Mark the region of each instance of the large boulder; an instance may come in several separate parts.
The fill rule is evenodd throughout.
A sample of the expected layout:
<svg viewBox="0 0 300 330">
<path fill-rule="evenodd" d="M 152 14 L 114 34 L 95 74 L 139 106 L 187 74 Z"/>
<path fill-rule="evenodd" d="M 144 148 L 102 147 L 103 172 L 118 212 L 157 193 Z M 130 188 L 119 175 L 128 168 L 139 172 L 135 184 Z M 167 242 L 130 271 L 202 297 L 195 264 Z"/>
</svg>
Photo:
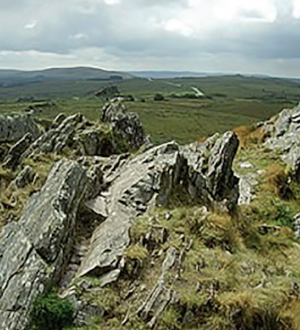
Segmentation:
<svg viewBox="0 0 300 330">
<path fill-rule="evenodd" d="M 20 114 L 15 114 L 7 116 L 0 116 L 0 142 L 16 142 L 22 138 L 25 134 L 29 133 L 34 137 L 32 138 L 37 138 L 41 133 L 40 128 L 30 115 L 24 113 L 18 113 Z"/>
<path fill-rule="evenodd" d="M 148 142 L 144 130 L 142 126 L 138 114 L 128 112 L 128 111 L 125 105 L 117 99 L 111 102 L 104 106 L 103 110 L 102 121 L 111 124 L 114 135 L 118 136 L 127 144 L 132 148 L 137 149 L 142 145 Z"/>
<path fill-rule="evenodd" d="M 300 170 L 300 104 L 298 106 L 292 109 L 285 109 L 275 118 L 265 123 L 263 127 L 264 132 L 268 134 L 268 138 L 266 139 L 265 146 L 273 150 L 277 150 L 281 152 L 283 160 L 288 164 L 289 164 L 292 170 L 296 174 L 298 174 Z"/>
<path fill-rule="evenodd" d="M 76 131 L 76 126 L 84 120 L 83 116 L 79 114 L 75 114 L 63 120 L 61 124 L 56 128 L 50 130 L 46 132 L 42 135 L 24 152 L 23 157 L 24 158 L 39 154 L 52 153 L 60 154 L 72 141 L 74 135 Z"/>
<path fill-rule="evenodd" d="M 85 203 L 96 212 L 107 218 L 95 231 L 91 239 L 90 248 L 79 269 L 78 276 L 82 276 L 86 274 L 105 275 L 119 267 L 121 258 L 124 250 L 130 243 L 129 230 L 137 216 L 145 212 L 153 202 L 157 205 L 165 205 L 177 199 L 188 202 L 203 203 L 213 207 L 217 203 L 225 204 L 229 208 L 236 204 L 238 199 L 238 180 L 234 175 L 231 169 L 233 159 L 238 147 L 238 140 L 235 133 L 228 132 L 218 139 L 198 147 L 181 147 L 173 142 L 153 148 L 131 160 L 124 158 L 115 159 L 110 168 L 105 164 L 104 179 L 108 186 L 107 192 L 96 199 Z"/>
<path fill-rule="evenodd" d="M 0 238 L 0 328 L 8 330 L 24 330 L 28 324 L 31 307 L 33 302 L 38 295 L 43 292 L 47 283 L 53 280 L 57 281 L 68 259 L 74 238 L 75 223 L 77 210 L 86 193 L 87 185 L 87 177 L 85 171 L 77 162 L 67 161 L 60 161 L 53 166 L 46 183 L 40 192 L 33 195 L 29 200 L 18 223 L 11 223 L 4 228 Z"/>
</svg>

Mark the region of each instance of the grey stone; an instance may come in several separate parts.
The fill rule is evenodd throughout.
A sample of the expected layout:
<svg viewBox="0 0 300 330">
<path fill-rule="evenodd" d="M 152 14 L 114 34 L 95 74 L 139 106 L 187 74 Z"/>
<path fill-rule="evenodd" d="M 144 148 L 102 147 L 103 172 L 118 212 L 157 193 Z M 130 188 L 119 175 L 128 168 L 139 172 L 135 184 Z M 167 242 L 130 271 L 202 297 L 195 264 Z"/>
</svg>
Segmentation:
<svg viewBox="0 0 300 330">
<path fill-rule="evenodd" d="M 265 142 L 265 146 L 270 149 L 275 150 L 279 150 L 282 154 L 282 158 L 291 168 L 294 174 L 299 174 L 300 168 L 300 104 L 298 106 L 292 109 L 286 109 L 281 112 L 278 117 L 273 120 L 266 123 L 264 127 L 264 131 L 269 133 L 269 135 Z"/>
<path fill-rule="evenodd" d="M 278 137 L 283 135 L 288 131 L 290 124 L 292 120 L 291 113 L 291 111 L 287 109 L 284 109 L 279 115 L 274 125 L 275 127 L 275 136 Z"/>
<path fill-rule="evenodd" d="M 209 168 L 203 171 L 202 165 L 202 158 L 198 151 L 194 151 L 187 148 L 181 149 L 176 143 L 172 142 L 151 149 L 131 160 L 126 158 L 120 161 L 120 156 L 114 163 L 120 166 L 110 165 L 107 169 L 103 168 L 104 174 L 104 181 L 109 184 L 105 203 L 101 198 L 101 214 L 106 203 L 107 218 L 93 233 L 89 250 L 79 269 L 78 276 L 82 276 L 89 273 L 96 275 L 102 275 L 109 270 L 117 268 L 124 250 L 130 243 L 129 230 L 136 217 L 146 211 L 155 195 L 155 205 L 166 205 L 172 200 L 173 196 L 179 194 L 190 202 L 200 201 L 211 207 L 214 201 L 223 202 L 229 206 L 236 204 L 238 199 L 238 180 L 233 174 L 231 169 L 232 161 L 238 146 L 238 141 L 234 133 L 225 133 L 221 138 L 217 140 L 208 157 Z M 89 206 L 95 205 L 95 201 Z"/>
<path fill-rule="evenodd" d="M 230 195 L 230 191 L 235 188 L 238 182 L 237 178 L 233 175 L 232 166 L 233 161 L 239 146 L 239 141 L 236 134 L 232 132 L 226 132 L 222 138 L 218 139 L 213 148 L 209 159 L 207 176 L 208 178 L 208 186 L 214 197 L 218 202 L 222 200 L 227 196 L 225 195 Z"/>
<path fill-rule="evenodd" d="M 86 155 L 96 155 L 97 153 L 99 140 L 98 139 L 98 134 L 96 130 L 90 129 L 91 130 L 86 130 L 83 132 L 84 136 L 84 141 L 83 143 Z"/>
<path fill-rule="evenodd" d="M 25 134 L 30 133 L 34 139 L 38 137 L 41 133 L 40 128 L 31 116 L 27 114 L 19 113 L 20 114 L 15 114 L 7 116 L 0 116 L 0 142 L 16 142 L 22 138 Z"/>
<path fill-rule="evenodd" d="M 117 281 L 121 273 L 121 270 L 119 269 L 115 269 L 105 274 L 100 278 L 101 282 L 101 287 L 105 287 L 105 286 L 114 282 Z"/>
<path fill-rule="evenodd" d="M 162 271 L 160 276 L 158 279 L 156 284 L 149 295 L 139 309 L 137 313 L 140 316 L 145 319 L 151 318 L 147 325 L 151 328 L 154 327 L 157 320 L 161 314 L 167 306 L 172 300 L 173 292 L 172 288 L 167 289 L 166 282 L 166 278 L 169 272 L 175 263 L 178 259 L 178 254 L 174 247 L 168 248 L 167 254 L 162 266 Z"/>
<path fill-rule="evenodd" d="M 295 236 L 298 238 L 300 238 L 300 213 L 296 215 L 295 215 L 293 219 L 295 230 Z"/>
<path fill-rule="evenodd" d="M 104 197 L 100 196 L 99 195 L 96 199 L 90 200 L 85 203 L 85 206 L 93 211 L 97 214 L 102 216 L 103 218 L 107 218 L 108 216 L 106 201 Z"/>
<path fill-rule="evenodd" d="M 98 164 L 90 166 L 87 172 L 88 181 L 88 185 L 85 198 L 86 200 L 93 199 L 103 190 L 104 186 L 104 182 L 103 175 L 102 166 L 101 164 Z"/>
<path fill-rule="evenodd" d="M 14 185 L 18 188 L 23 188 L 34 181 L 34 177 L 35 175 L 32 168 L 29 166 L 25 166 L 23 170 L 20 172 L 16 178 L 12 183 Z"/>
<path fill-rule="evenodd" d="M 241 168 L 249 169 L 254 168 L 254 165 L 249 162 L 244 162 L 240 163 L 240 165 Z"/>
<path fill-rule="evenodd" d="M 66 118 L 57 128 L 49 130 L 50 131 L 46 132 L 39 138 L 23 153 L 22 158 L 31 157 L 34 155 L 37 155 L 50 153 L 54 153 L 58 154 L 62 153 L 63 149 L 72 143 L 74 134 L 75 134 L 77 124 L 83 121 L 83 115 L 77 114 Z"/>
<path fill-rule="evenodd" d="M 61 160 L 54 165 L 49 175 L 46 183 L 40 192 L 33 195 L 29 200 L 19 222 L 24 229 L 25 233 L 30 239 L 38 253 L 47 261 L 51 262 L 57 259 L 62 252 L 60 245 L 68 245 L 68 241 L 72 236 L 72 232 L 74 228 L 77 209 L 82 199 L 86 189 L 87 179 L 85 170 L 75 162 Z"/>
<path fill-rule="evenodd" d="M 241 176 L 239 182 L 239 191 L 240 193 L 238 203 L 240 205 L 249 205 L 252 201 L 254 199 L 255 187 L 256 187 L 258 183 L 258 179 L 259 175 L 257 173 L 254 173 L 243 176 Z"/>
<path fill-rule="evenodd" d="M 67 117 L 61 113 L 54 121 L 50 129 L 43 134 L 30 145 L 22 154 L 22 159 L 36 155 L 47 154 L 49 153 L 62 154 L 66 148 L 78 156 L 108 156 L 119 153 L 138 148 L 146 143 L 150 143 L 148 138 L 145 136 L 143 128 L 137 115 L 125 111 L 125 106 L 119 102 L 113 102 L 107 106 L 105 119 L 106 125 L 87 122 L 81 114 L 77 114 Z"/>
<path fill-rule="evenodd" d="M 52 169 L 44 186 L 39 193 L 34 194 L 29 200 L 18 223 L 12 223 L 4 227 L 0 240 L 0 328 L 10 330 L 24 330 L 28 324 L 31 307 L 37 295 L 43 292 L 47 282 L 51 280 L 57 280 L 68 258 L 74 237 L 75 220 L 78 207 L 85 193 L 87 178 L 84 169 L 75 162 L 69 161 L 59 161 Z"/>
<path fill-rule="evenodd" d="M 27 133 L 15 144 L 11 147 L 4 161 L 3 167 L 11 167 L 12 169 L 16 169 L 20 162 L 20 159 L 22 155 L 27 149 L 33 141 L 33 137 L 31 133 Z"/>
<path fill-rule="evenodd" d="M 53 126 L 57 127 L 58 126 L 68 117 L 63 113 L 60 113 L 60 114 L 56 116 L 56 117 L 53 121 Z"/>
<path fill-rule="evenodd" d="M 108 104 L 103 108 L 103 112 L 102 121 L 111 125 L 114 135 L 118 136 L 132 148 L 137 149 L 148 141 L 148 140 L 145 134 L 138 115 L 133 113 L 128 112 L 126 107 L 123 103 L 117 100 Z"/>
</svg>

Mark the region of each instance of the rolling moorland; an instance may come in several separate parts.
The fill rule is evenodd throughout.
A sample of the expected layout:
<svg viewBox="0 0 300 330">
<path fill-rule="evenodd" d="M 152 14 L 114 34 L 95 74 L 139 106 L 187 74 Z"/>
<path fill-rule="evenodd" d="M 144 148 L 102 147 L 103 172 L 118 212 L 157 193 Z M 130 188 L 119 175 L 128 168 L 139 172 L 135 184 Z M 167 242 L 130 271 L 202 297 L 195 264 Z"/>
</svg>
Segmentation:
<svg viewBox="0 0 300 330">
<path fill-rule="evenodd" d="M 276 114 L 283 108 L 295 106 L 300 100 L 300 82 L 296 80 L 252 76 L 214 76 L 190 78 L 154 79 L 133 78 L 130 74 L 114 73 L 94 69 L 78 68 L 74 69 L 55 69 L 37 73 L 27 73 L 24 77 L 24 72 L 6 75 L 0 71 L 0 113 L 7 113 L 27 109 L 31 104 L 28 99 L 52 101 L 51 106 L 43 105 L 37 115 L 46 119 L 54 119 L 56 115 L 62 112 L 69 114 L 81 111 L 89 120 L 98 120 L 105 98 L 95 98 L 94 93 L 110 85 L 117 85 L 122 96 L 131 95 L 134 101 L 126 102 L 130 110 L 139 114 L 147 132 L 151 135 L 154 145 L 172 140 L 182 143 L 186 143 L 242 125 L 249 125 L 269 118 Z M 204 93 L 204 97 L 200 98 L 195 97 L 194 86 Z M 153 101 L 154 97 L 158 92 L 164 96 L 164 101 Z M 111 76 L 120 76 L 123 80 L 110 80 Z M 36 107 L 40 102 L 35 102 Z"/>
<path fill-rule="evenodd" d="M 0 327 L 10 330 L 180 330 L 300 330 L 300 106 L 300 88 L 297 80 L 262 77 L 246 77 L 237 75 L 152 80 L 131 77 L 116 81 L 75 80 L 33 82 L 1 87 L 0 152 Z M 106 102 L 106 97 L 95 97 L 95 93 L 108 84 L 116 85 L 126 100 Z M 150 147 L 147 134 L 151 135 L 155 147 Z M 140 114 L 139 118 L 125 109 Z M 196 98 L 197 91 L 205 94 Z"/>
</svg>

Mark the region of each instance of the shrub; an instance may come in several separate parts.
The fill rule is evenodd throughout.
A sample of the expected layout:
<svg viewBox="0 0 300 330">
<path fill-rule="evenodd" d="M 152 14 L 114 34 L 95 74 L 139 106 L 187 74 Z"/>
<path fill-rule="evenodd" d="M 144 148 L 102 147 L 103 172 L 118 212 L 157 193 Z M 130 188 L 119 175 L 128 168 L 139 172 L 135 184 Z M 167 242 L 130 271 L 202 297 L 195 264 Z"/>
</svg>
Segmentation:
<svg viewBox="0 0 300 330">
<path fill-rule="evenodd" d="M 124 252 L 124 257 L 126 261 L 126 265 L 125 270 L 128 276 L 131 278 L 134 276 L 138 275 L 138 271 L 144 266 L 149 257 L 149 253 L 147 249 L 144 247 L 140 245 L 130 245 Z"/>
<path fill-rule="evenodd" d="M 131 95 L 127 95 L 127 101 L 132 102 L 136 101 L 135 100 L 134 96 L 130 94 Z"/>
<path fill-rule="evenodd" d="M 164 96 L 160 93 L 156 93 L 154 96 L 154 101 L 163 101 L 164 100 Z"/>
<path fill-rule="evenodd" d="M 264 177 L 264 188 L 265 190 L 270 192 L 276 196 L 283 197 L 288 197 L 288 176 L 285 171 L 285 170 L 281 165 L 277 164 L 272 164 L 265 170 Z"/>
<path fill-rule="evenodd" d="M 56 293 L 52 292 L 51 293 L 45 294 L 38 296 L 33 305 L 33 308 L 31 314 L 31 325 L 30 330 L 61 330 L 65 327 L 72 325 L 73 321 L 74 312 L 74 308 L 70 301 L 66 299 L 60 299 Z"/>
<path fill-rule="evenodd" d="M 264 199 L 259 201 L 248 210 L 249 215 L 245 218 L 250 218 L 258 223 L 264 223 L 270 225 L 282 226 L 293 227 L 293 218 L 298 211 L 298 207 L 296 204 L 284 201 L 278 198 L 271 197 L 267 197 Z"/>
</svg>

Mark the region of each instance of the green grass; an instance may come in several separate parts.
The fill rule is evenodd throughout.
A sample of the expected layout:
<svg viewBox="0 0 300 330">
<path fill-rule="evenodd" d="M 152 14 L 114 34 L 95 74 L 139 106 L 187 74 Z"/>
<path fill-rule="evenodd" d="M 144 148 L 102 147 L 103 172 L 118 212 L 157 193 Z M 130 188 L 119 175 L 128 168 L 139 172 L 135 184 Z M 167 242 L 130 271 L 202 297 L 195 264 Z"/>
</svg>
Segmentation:
<svg viewBox="0 0 300 330">
<path fill-rule="evenodd" d="M 285 107 L 291 107 L 297 104 L 300 96 L 300 85 L 291 80 L 284 79 L 246 77 L 238 76 L 224 76 L 220 77 L 182 78 L 164 80 L 130 79 L 116 83 L 123 95 L 131 95 L 135 98 L 136 102 L 127 102 L 130 111 L 137 112 L 140 116 L 147 133 L 151 135 L 154 145 L 172 140 L 182 143 L 187 143 L 195 141 L 200 137 L 212 135 L 216 132 L 223 132 L 241 125 L 249 125 L 269 118 L 276 114 Z M 62 112 L 69 114 L 81 112 L 90 120 L 98 120 L 101 115 L 101 109 L 106 100 L 91 97 L 94 92 L 105 86 L 106 82 L 88 81 L 70 81 L 65 82 L 30 84 L 8 88 L 0 88 L 0 113 L 7 113 L 26 109 L 30 104 L 15 102 L 19 97 L 32 96 L 38 98 L 54 100 L 57 106 L 42 110 L 37 116 L 50 119 Z M 183 95 L 193 93 L 191 87 L 196 87 L 203 91 L 208 98 L 200 99 L 178 98 L 171 97 L 173 93 Z M 165 100 L 158 102 L 152 100 L 156 93 L 164 94 Z"/>
<path fill-rule="evenodd" d="M 100 306 L 105 310 L 104 316 L 94 321 L 83 330 L 113 330 L 146 329 L 147 320 L 138 317 L 136 312 L 155 285 L 160 275 L 162 263 L 169 247 L 174 246 L 179 253 L 184 252 L 179 271 L 176 265 L 169 271 L 166 281 L 167 288 L 172 287 L 176 294 L 176 302 L 165 308 L 156 325 L 157 330 L 174 329 L 218 329 L 222 330 L 287 329 L 299 330 L 298 318 L 299 300 L 297 293 L 291 290 L 291 283 L 300 283 L 300 268 L 298 260 L 299 246 L 296 242 L 290 229 L 283 226 L 279 232 L 260 235 L 258 227 L 265 219 L 254 219 L 253 213 L 247 219 L 242 211 L 238 218 L 223 214 L 210 214 L 204 217 L 197 207 L 189 208 L 182 207 L 171 211 L 172 217 L 168 222 L 164 217 L 165 211 L 161 209 L 148 218 L 144 217 L 131 229 L 135 241 L 138 233 L 143 237 L 148 230 L 149 223 L 153 225 L 151 232 L 151 240 L 155 239 L 155 231 L 158 226 L 164 228 L 168 231 L 167 244 L 156 241 L 153 252 L 147 256 L 148 260 L 136 275 L 136 280 L 124 278 L 109 288 L 100 288 L 92 293 L 85 294 L 85 299 L 95 305 Z M 136 243 L 132 243 L 125 255 L 130 251 L 136 251 L 131 255 L 144 255 Z M 136 289 L 128 298 L 124 298 L 130 287 L 131 283 L 136 283 Z M 129 318 L 125 326 L 121 324 L 128 312 Z M 208 245 L 209 236 L 216 244 Z"/>
</svg>

